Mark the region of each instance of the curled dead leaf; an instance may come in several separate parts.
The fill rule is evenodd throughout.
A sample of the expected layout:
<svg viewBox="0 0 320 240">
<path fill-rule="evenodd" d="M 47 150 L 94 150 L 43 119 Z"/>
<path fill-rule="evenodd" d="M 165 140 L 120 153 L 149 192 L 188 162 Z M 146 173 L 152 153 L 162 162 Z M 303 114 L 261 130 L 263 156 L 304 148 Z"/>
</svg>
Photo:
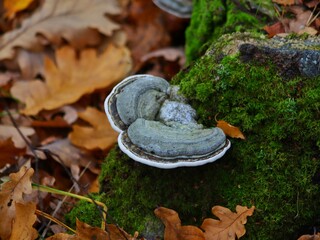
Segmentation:
<svg viewBox="0 0 320 240">
<path fill-rule="evenodd" d="M 282 33 L 286 32 L 285 31 L 283 24 L 281 22 L 277 22 L 272 25 L 268 26 L 268 25 L 263 28 L 268 34 L 268 37 L 271 38 L 276 35 Z"/>
<path fill-rule="evenodd" d="M 236 127 L 230 124 L 225 121 L 221 120 L 217 121 L 217 127 L 221 128 L 226 135 L 232 138 L 236 138 L 245 139 L 245 137 L 238 127 Z"/>
<path fill-rule="evenodd" d="M 204 234 L 201 229 L 198 228 L 194 226 L 181 226 L 181 221 L 176 211 L 163 207 L 159 207 L 154 210 L 155 215 L 159 218 L 160 218 L 163 223 L 165 226 L 164 240 L 205 240 L 205 238 Z"/>
</svg>

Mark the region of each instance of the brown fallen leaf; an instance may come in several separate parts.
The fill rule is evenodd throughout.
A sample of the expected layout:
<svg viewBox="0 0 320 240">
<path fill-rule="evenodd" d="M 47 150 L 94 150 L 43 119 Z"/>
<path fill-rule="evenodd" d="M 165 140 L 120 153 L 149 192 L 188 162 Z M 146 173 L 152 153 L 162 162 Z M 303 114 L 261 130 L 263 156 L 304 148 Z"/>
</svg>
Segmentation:
<svg viewBox="0 0 320 240">
<path fill-rule="evenodd" d="M 281 5 L 287 6 L 285 5 L 291 5 L 295 4 L 295 0 L 272 0 L 272 2 L 277 3 Z"/>
<path fill-rule="evenodd" d="M 57 0 L 55 1 L 44 1 L 42 7 L 30 17 L 26 19 L 21 23 L 21 27 L 12 31 L 5 33 L 0 40 L 0 60 L 13 58 L 15 55 L 15 49 L 19 47 L 34 51 L 39 51 L 43 49 L 43 37 L 51 43 L 55 45 L 60 45 L 63 39 L 75 47 L 80 48 L 88 45 L 97 44 L 100 40 L 99 32 L 105 35 L 110 36 L 114 30 L 119 29 L 119 25 L 115 23 L 104 15 L 107 14 L 118 14 L 122 11 L 116 0 L 98 0 L 94 1 L 88 0 Z"/>
<path fill-rule="evenodd" d="M 298 240 L 320 240 L 320 233 L 316 233 L 318 234 L 310 235 L 304 235 L 298 238 Z"/>
<path fill-rule="evenodd" d="M 44 114 L 43 113 L 44 120 L 32 120 L 31 125 L 33 127 L 37 127 L 52 128 L 50 127 L 57 128 L 67 128 L 71 127 L 70 125 L 76 121 L 78 117 L 78 116 L 77 112 L 75 108 L 70 106 L 64 106 L 60 108 L 52 111 L 49 111 Z M 64 114 L 63 117 L 59 115 Z"/>
<path fill-rule="evenodd" d="M 53 159 L 54 159 L 61 164 L 63 164 L 71 169 L 71 173 L 73 177 L 77 180 L 79 179 L 80 167 L 87 167 L 92 173 L 99 174 L 100 170 L 97 165 L 97 161 L 86 151 L 82 149 L 76 147 L 71 144 L 68 139 L 62 139 L 44 146 L 43 146 L 38 149 L 50 151 L 52 154 Z M 41 151 L 37 150 L 37 154 L 39 158 L 44 159 L 47 157 Z"/>
<path fill-rule="evenodd" d="M 89 225 L 85 223 L 80 221 L 77 218 L 76 223 L 76 234 L 79 239 L 90 239 L 103 240 L 110 239 L 109 234 L 105 231 L 100 228 L 96 227 L 92 227 Z"/>
<path fill-rule="evenodd" d="M 212 213 L 220 219 L 220 220 L 213 219 L 209 218 L 204 219 L 203 223 L 200 228 L 204 230 L 205 240 L 233 240 L 238 239 L 244 235 L 246 231 L 244 225 L 247 221 L 247 217 L 252 215 L 255 208 L 253 205 L 250 209 L 249 208 L 238 205 L 236 207 L 236 213 L 231 212 L 229 209 L 221 206 L 214 206 L 212 209 Z"/>
<path fill-rule="evenodd" d="M 10 19 L 14 18 L 14 17 L 16 13 L 25 9 L 35 0 L 4 0 L 3 4 L 6 11 L 5 15 Z"/>
<path fill-rule="evenodd" d="M 16 214 L 16 202 L 22 203 L 26 203 L 24 199 L 25 195 L 31 194 L 32 192 L 31 178 L 34 172 L 35 171 L 31 168 L 22 167 L 17 173 L 13 173 L 9 175 L 10 180 L 2 185 L 0 196 L 0 216 L 6 216 L 0 218 L 0 239 L 9 239 L 12 229 L 12 222 L 14 218 L 15 220 Z"/>
<path fill-rule="evenodd" d="M 102 54 L 98 56 L 95 49 L 86 49 L 81 52 L 78 60 L 75 50 L 68 46 L 58 49 L 56 53 L 56 59 L 57 65 L 47 58 L 45 60 L 45 82 L 39 80 L 29 81 L 24 81 L 16 82 L 11 89 L 12 95 L 26 104 L 26 108 L 20 112 L 29 115 L 36 115 L 41 109 L 50 110 L 55 109 L 64 105 L 77 101 L 82 95 L 90 93 L 99 88 L 104 88 L 113 85 L 127 75 L 131 67 L 131 61 L 127 47 L 117 47 L 110 43 Z"/>
<path fill-rule="evenodd" d="M 238 127 L 236 127 L 230 124 L 223 120 L 218 120 L 217 123 L 217 127 L 221 128 L 226 135 L 232 138 L 236 138 L 245 139 L 245 137 Z"/>
<path fill-rule="evenodd" d="M 206 240 L 205 236 L 201 229 L 197 227 L 193 226 L 181 226 L 181 221 L 176 211 L 163 207 L 159 207 L 154 210 L 155 215 L 159 218 L 160 218 L 163 223 L 165 226 L 164 240 Z"/>
<path fill-rule="evenodd" d="M 15 203 L 16 213 L 15 218 L 12 225 L 12 232 L 10 238 L 10 240 L 22 239 L 31 240 L 36 239 L 38 235 L 37 231 L 33 226 L 37 218 L 35 214 L 36 207 L 36 203 L 30 202 L 25 204 L 17 202 Z"/>
<path fill-rule="evenodd" d="M 285 30 L 282 23 L 280 22 L 276 22 L 275 24 L 268 26 L 264 26 L 263 30 L 264 29 L 268 34 L 268 37 L 271 38 L 276 35 L 282 33 L 286 32 L 285 31 Z"/>
<path fill-rule="evenodd" d="M 11 80 L 19 77 L 19 73 L 15 72 L 5 71 L 7 72 L 1 72 L 0 75 L 0 87 L 7 85 Z"/>
<path fill-rule="evenodd" d="M 98 148 L 103 150 L 110 149 L 115 143 L 117 141 L 118 133 L 113 130 L 104 112 L 101 112 L 94 108 L 89 107 L 84 111 L 78 113 L 79 117 L 84 120 L 90 123 L 92 127 L 73 125 L 73 130 L 68 137 L 73 144 L 77 146 L 92 150 Z"/>
<path fill-rule="evenodd" d="M 0 139 L 4 140 L 10 138 L 11 138 L 16 148 L 24 148 L 26 147 L 26 143 L 22 137 L 20 135 L 18 131 L 14 126 L 8 125 L 0 125 Z M 33 135 L 35 132 L 36 131 L 32 128 L 28 127 L 19 127 L 20 130 L 25 137 L 27 137 Z"/>
<path fill-rule="evenodd" d="M 319 0 L 311 0 L 307 2 L 305 1 L 304 0 L 304 5 L 305 5 L 309 8 L 313 8 L 317 6 L 319 4 Z"/>
<path fill-rule="evenodd" d="M 142 55 L 141 61 L 144 62 L 151 58 L 159 57 L 163 57 L 165 60 L 170 61 L 179 61 L 179 64 L 182 68 L 184 65 L 186 60 L 184 51 L 182 48 L 178 48 L 168 47 L 166 48 L 164 48 L 153 51 L 148 53 L 143 56 Z"/>
<path fill-rule="evenodd" d="M 39 52 L 35 52 L 27 50 L 21 48 L 16 50 L 16 56 L 14 60 L 15 61 L 16 61 L 18 66 L 17 67 L 21 72 L 22 77 L 25 79 L 33 79 L 39 74 L 43 76 L 44 74 L 44 61 L 46 53 L 48 58 L 49 57 L 51 52 L 47 51 L 49 53 Z"/>
<path fill-rule="evenodd" d="M 302 7 L 294 6 L 296 7 L 292 7 L 291 6 L 290 11 L 297 15 L 296 16 L 295 19 L 290 19 L 288 25 L 288 31 L 286 32 L 291 32 L 298 33 L 306 27 L 307 27 L 308 21 L 310 17 L 311 15 L 312 17 L 312 12 L 309 10 L 304 11 Z"/>
<path fill-rule="evenodd" d="M 317 34 L 318 32 L 315 28 L 311 27 L 305 27 L 299 31 L 298 34 L 304 34 L 306 33 L 310 35 L 314 35 L 313 36 Z"/>
<path fill-rule="evenodd" d="M 165 20 L 165 13 L 155 5 L 152 1 L 138 0 L 132 0 L 127 11 L 128 11 L 128 15 L 127 20 L 123 26 L 123 28 L 127 34 L 128 38 L 128 45 L 131 50 L 132 56 L 134 63 L 134 72 L 138 71 L 142 63 L 140 58 L 149 52 L 169 45 L 171 41 L 169 33 L 167 24 L 162 24 Z M 169 23 L 172 24 L 172 21 Z"/>
<path fill-rule="evenodd" d="M 1 169 L 8 164 L 10 165 L 12 164 L 16 164 L 17 162 L 17 156 L 19 156 L 25 153 L 25 149 L 20 149 L 15 147 L 11 139 L 8 139 L 4 140 L 0 140 L 0 169 Z"/>
<path fill-rule="evenodd" d="M 97 227 L 93 227 L 85 223 L 84 223 L 77 219 L 76 222 L 76 233 L 75 235 L 71 235 L 64 233 L 59 233 L 52 236 L 48 238 L 45 239 L 48 240 L 89 240 L 93 239 L 98 240 L 136 240 L 135 236 L 133 237 L 121 229 L 120 229 L 116 226 L 112 224 L 107 224 L 107 231 L 102 230 L 102 229 Z"/>
<path fill-rule="evenodd" d="M 72 235 L 65 233 L 58 233 L 54 234 L 54 235 L 47 238 L 45 239 L 48 240 L 81 240 L 81 239 L 74 235 Z"/>
</svg>

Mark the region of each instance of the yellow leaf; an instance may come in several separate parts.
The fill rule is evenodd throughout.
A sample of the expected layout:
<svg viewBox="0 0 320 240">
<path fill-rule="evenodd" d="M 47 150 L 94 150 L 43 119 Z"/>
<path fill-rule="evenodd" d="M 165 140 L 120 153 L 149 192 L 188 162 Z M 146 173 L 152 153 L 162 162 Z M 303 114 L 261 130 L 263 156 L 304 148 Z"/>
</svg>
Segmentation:
<svg viewBox="0 0 320 240">
<path fill-rule="evenodd" d="M 84 120 L 90 123 L 93 127 L 88 127 L 76 125 L 73 126 L 73 130 L 68 136 L 71 142 L 75 145 L 89 149 L 98 149 L 96 148 L 105 149 L 110 149 L 114 144 L 117 140 L 118 133 L 113 130 L 104 112 L 101 112 L 92 107 L 88 107 L 85 111 L 79 113 L 79 117 Z"/>
<path fill-rule="evenodd" d="M 181 221 L 176 211 L 163 207 L 158 207 L 154 212 L 157 217 L 161 219 L 161 220 L 165 226 L 164 240 L 206 240 L 204 234 L 201 229 L 198 228 L 194 226 L 181 226 Z"/>
<path fill-rule="evenodd" d="M 16 213 L 15 220 L 13 221 L 12 230 L 11 237 L 10 235 L 10 240 L 23 239 L 28 239 L 32 240 L 37 238 L 38 234 L 38 233 L 34 227 L 33 229 L 33 224 L 35 223 L 36 219 L 35 211 L 36 209 L 36 204 L 32 202 L 30 202 L 25 204 L 21 203 L 16 202 L 18 203 L 15 203 Z"/>
<path fill-rule="evenodd" d="M 10 19 L 14 18 L 14 17 L 16 13 L 25 9 L 35 0 L 4 0 L 4 7 L 6 10 L 6 17 L 8 17 Z"/>
<path fill-rule="evenodd" d="M 2 186 L 0 194 L 0 216 L 4 216 L 0 218 L 0 239 L 8 239 L 11 234 L 12 228 L 12 222 L 16 215 L 16 202 L 25 203 L 24 196 L 26 194 L 32 194 L 31 178 L 34 172 L 33 168 L 27 169 L 26 167 L 22 167 L 17 173 L 13 173 L 9 175 L 10 179 L 9 181 L 4 183 Z"/>
<path fill-rule="evenodd" d="M 56 0 L 52 1 L 43 1 L 41 8 L 30 17 L 26 19 L 21 23 L 21 27 L 12 31 L 8 32 L 1 36 L 0 45 L 0 60 L 13 58 L 18 47 L 35 51 L 39 51 L 43 49 L 42 43 L 44 38 L 51 43 L 58 45 L 65 40 L 73 46 L 79 48 L 89 45 L 95 44 L 100 41 L 99 32 L 105 35 L 110 36 L 114 30 L 119 29 L 119 25 L 115 23 L 104 15 L 107 14 L 117 14 L 121 13 L 121 9 L 117 0 L 94 0 Z M 40 37 L 38 36 L 42 36 L 42 42 Z"/>
<path fill-rule="evenodd" d="M 218 121 L 217 122 L 217 127 L 221 128 L 226 135 L 233 138 L 238 138 L 245 139 L 245 137 L 238 127 L 231 125 L 225 121 L 221 120 L 220 120 Z"/>
<path fill-rule="evenodd" d="M 205 230 L 205 240 L 233 240 L 238 239 L 244 235 L 246 231 L 244 225 L 247 221 L 247 217 L 252 215 L 255 208 L 253 205 L 250 209 L 249 208 L 237 205 L 236 210 L 237 214 L 232 212 L 227 208 L 220 206 L 214 206 L 212 209 L 212 213 L 220 219 L 220 220 L 213 219 L 209 218 L 205 219 L 204 220 L 201 226 L 201 229 Z"/>
<path fill-rule="evenodd" d="M 127 47 L 117 46 L 110 43 L 104 51 L 99 57 L 95 49 L 86 49 L 81 51 L 79 60 L 76 56 L 75 50 L 68 46 L 58 49 L 56 53 L 57 66 L 48 58 L 45 59 L 45 82 L 39 80 L 29 81 L 23 81 L 17 82 L 11 89 L 12 95 L 26 104 L 26 108 L 20 112 L 29 115 L 35 115 L 41 110 L 51 110 L 76 101 L 85 94 L 92 93 L 95 89 L 104 88 L 113 85 L 126 76 L 131 67 L 131 61 Z"/>
</svg>

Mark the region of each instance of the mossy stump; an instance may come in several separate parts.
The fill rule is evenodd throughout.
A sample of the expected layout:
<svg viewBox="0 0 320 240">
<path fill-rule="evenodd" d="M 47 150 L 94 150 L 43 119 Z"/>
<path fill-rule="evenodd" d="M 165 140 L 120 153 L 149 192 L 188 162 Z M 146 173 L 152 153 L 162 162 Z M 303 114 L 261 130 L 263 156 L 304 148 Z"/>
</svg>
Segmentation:
<svg viewBox="0 0 320 240">
<path fill-rule="evenodd" d="M 235 210 L 236 205 L 255 206 L 256 210 L 246 225 L 247 232 L 243 239 L 296 239 L 299 235 L 313 230 L 313 226 L 317 226 L 320 213 L 319 182 L 320 164 L 320 75 L 310 77 L 303 74 L 304 68 L 291 74 L 286 74 L 295 65 L 277 65 L 273 55 L 265 54 L 267 41 L 261 35 L 235 34 L 224 36 L 211 47 L 205 55 L 175 77 L 173 83 L 180 84 L 181 90 L 190 100 L 191 105 L 197 110 L 200 122 L 209 127 L 217 125 L 215 119 L 222 119 L 233 125 L 240 127 L 247 140 L 232 139 L 232 149 L 220 160 L 200 167 L 188 168 L 180 168 L 168 170 L 149 167 L 135 162 L 119 151 L 117 147 L 112 150 L 103 164 L 100 180 L 103 199 L 108 207 L 108 213 L 116 223 L 132 234 L 136 229 L 148 239 L 152 239 L 163 234 L 163 227 L 160 221 L 154 216 L 153 211 L 157 206 L 172 208 L 178 212 L 184 226 L 190 224 L 199 226 L 204 218 L 213 217 L 210 211 L 212 206 L 219 205 Z M 239 51 L 243 43 L 256 44 L 257 50 L 248 60 L 248 53 Z M 311 55 L 320 53 L 317 49 L 309 50 Z M 287 67 L 287 71 L 281 71 L 282 67 Z M 276 57 L 283 56 L 281 52 Z"/>
</svg>

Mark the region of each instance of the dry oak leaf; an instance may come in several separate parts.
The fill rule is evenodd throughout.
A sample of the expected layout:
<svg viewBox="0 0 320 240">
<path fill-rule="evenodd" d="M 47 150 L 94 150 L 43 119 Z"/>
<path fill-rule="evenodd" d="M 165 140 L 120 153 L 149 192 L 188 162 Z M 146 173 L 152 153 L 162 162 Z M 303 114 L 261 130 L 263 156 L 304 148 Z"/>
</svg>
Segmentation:
<svg viewBox="0 0 320 240">
<path fill-rule="evenodd" d="M 267 25 L 262 28 L 268 33 L 268 37 L 271 38 L 276 35 L 282 33 L 286 32 L 285 31 L 283 24 L 281 22 L 277 22 L 272 25 L 269 26 Z"/>
<path fill-rule="evenodd" d="M 15 157 L 23 155 L 25 153 L 25 149 L 20 149 L 15 147 L 12 140 L 11 139 L 1 140 L 0 138 L 0 170 L 8 164 L 10 165 L 18 163 L 17 162 L 17 158 Z"/>
<path fill-rule="evenodd" d="M 59 233 L 52 236 L 46 239 L 47 240 L 89 240 L 93 239 L 100 240 L 136 240 L 136 238 L 131 236 L 121 229 L 120 229 L 116 226 L 112 224 L 108 224 L 107 227 L 108 232 L 105 231 L 100 228 L 96 227 L 93 227 L 85 223 L 84 223 L 77 219 L 76 222 L 76 233 L 75 235 L 71 235 L 63 233 Z"/>
<path fill-rule="evenodd" d="M 14 126 L 8 125 L 0 125 L 0 141 L 2 138 L 2 140 L 6 139 L 11 138 L 16 148 L 22 148 L 26 147 L 26 144 L 24 140 L 20 135 L 18 131 Z M 35 132 L 36 131 L 32 128 L 28 127 L 19 127 L 19 129 L 23 135 L 27 137 L 33 135 Z"/>
<path fill-rule="evenodd" d="M 3 4 L 5 9 L 6 9 L 6 14 L 4 15 L 10 19 L 14 18 L 14 17 L 16 13 L 25 9 L 35 0 L 4 0 Z"/>
<path fill-rule="evenodd" d="M 218 120 L 216 126 L 222 129 L 224 133 L 228 136 L 232 138 L 236 138 L 245 139 L 245 137 L 238 127 L 236 127 L 230 124 L 223 120 Z"/>
<path fill-rule="evenodd" d="M 212 209 L 212 213 L 220 219 L 220 220 L 213 219 L 209 218 L 206 219 L 205 218 L 200 228 L 204 230 L 205 238 L 207 240 L 231 240 L 238 239 L 244 235 L 246 231 L 244 225 L 247 221 L 247 217 L 252 215 L 254 211 L 255 207 L 253 205 L 250 209 L 249 208 L 238 205 L 236 207 L 236 213 L 231 212 L 229 209 L 221 206 L 214 206 Z"/>
<path fill-rule="evenodd" d="M 300 240 L 320 240 L 320 233 L 316 233 L 318 234 L 310 235 L 303 235 L 297 239 Z"/>
<path fill-rule="evenodd" d="M 20 112 L 29 115 L 35 115 L 41 110 L 51 110 L 76 101 L 85 94 L 92 93 L 95 89 L 104 88 L 113 85 L 126 76 L 131 68 L 131 61 L 128 49 L 123 46 L 116 46 L 111 43 L 109 43 L 104 52 L 98 55 L 95 49 L 92 48 L 81 51 L 79 59 L 77 58 L 75 50 L 68 46 L 63 47 L 57 50 L 56 55 L 57 66 L 48 58 L 45 59 L 45 82 L 38 80 L 16 82 L 11 89 L 11 94 L 18 99 L 26 104 L 26 108 Z"/>
<path fill-rule="evenodd" d="M 159 218 L 160 218 L 163 223 L 165 226 L 164 240 L 206 240 L 205 236 L 201 229 L 197 227 L 193 226 L 181 226 L 181 221 L 176 211 L 163 207 L 159 207 L 154 210 L 155 215 Z"/>
<path fill-rule="evenodd" d="M 272 2 L 277 3 L 281 5 L 286 5 L 284 6 L 288 5 L 292 5 L 295 4 L 295 0 L 272 0 Z"/>
<path fill-rule="evenodd" d="M 68 137 L 73 144 L 77 146 L 85 148 L 90 150 L 99 148 L 103 150 L 111 148 L 115 143 L 117 141 L 118 133 L 113 130 L 104 112 L 101 112 L 94 108 L 89 107 L 84 111 L 77 114 L 82 119 L 90 123 L 92 127 L 83 126 L 75 125 L 73 126 L 73 130 Z"/>
<path fill-rule="evenodd" d="M 33 224 L 34 224 L 37 218 L 35 214 L 36 207 L 36 203 L 30 202 L 25 204 L 17 202 L 15 203 L 16 211 L 16 215 L 12 225 L 12 232 L 9 240 L 24 239 L 32 240 L 37 238 L 38 234 L 37 229 L 33 228 Z"/>
<path fill-rule="evenodd" d="M 39 51 L 43 49 L 42 41 L 48 42 L 58 45 L 65 39 L 73 46 L 79 48 L 84 46 L 98 43 L 100 39 L 99 32 L 105 35 L 110 36 L 114 30 L 119 29 L 119 25 L 107 18 L 104 14 L 118 14 L 122 11 L 117 0 L 56 0 L 54 1 L 45 1 L 39 10 L 30 17 L 22 22 L 21 27 L 12 31 L 5 33 L 0 40 L 0 60 L 13 58 L 15 54 L 15 48 L 19 47 L 35 51 Z"/>
<path fill-rule="evenodd" d="M 61 164 L 65 166 L 70 168 L 72 177 L 76 180 L 79 180 L 80 176 L 81 168 L 82 167 L 88 168 L 92 173 L 98 174 L 100 173 L 100 169 L 98 165 L 98 161 L 93 157 L 91 153 L 83 149 L 78 148 L 71 144 L 68 139 L 62 139 L 41 147 L 36 151 L 37 157 L 41 159 L 45 159 L 48 157 L 44 154 L 43 149 L 49 152 L 52 158 Z M 78 192 L 80 189 L 76 185 L 76 191 Z"/>
<path fill-rule="evenodd" d="M 9 175 L 10 180 L 2 185 L 0 196 L 0 216 L 6 216 L 1 218 L 0 219 L 0 239 L 8 239 L 11 234 L 12 228 L 12 222 L 16 216 L 16 204 L 17 202 L 21 203 L 25 203 L 24 196 L 26 194 L 31 194 L 32 192 L 31 178 L 34 172 L 33 168 L 22 167 L 17 173 L 13 173 Z"/>
</svg>

